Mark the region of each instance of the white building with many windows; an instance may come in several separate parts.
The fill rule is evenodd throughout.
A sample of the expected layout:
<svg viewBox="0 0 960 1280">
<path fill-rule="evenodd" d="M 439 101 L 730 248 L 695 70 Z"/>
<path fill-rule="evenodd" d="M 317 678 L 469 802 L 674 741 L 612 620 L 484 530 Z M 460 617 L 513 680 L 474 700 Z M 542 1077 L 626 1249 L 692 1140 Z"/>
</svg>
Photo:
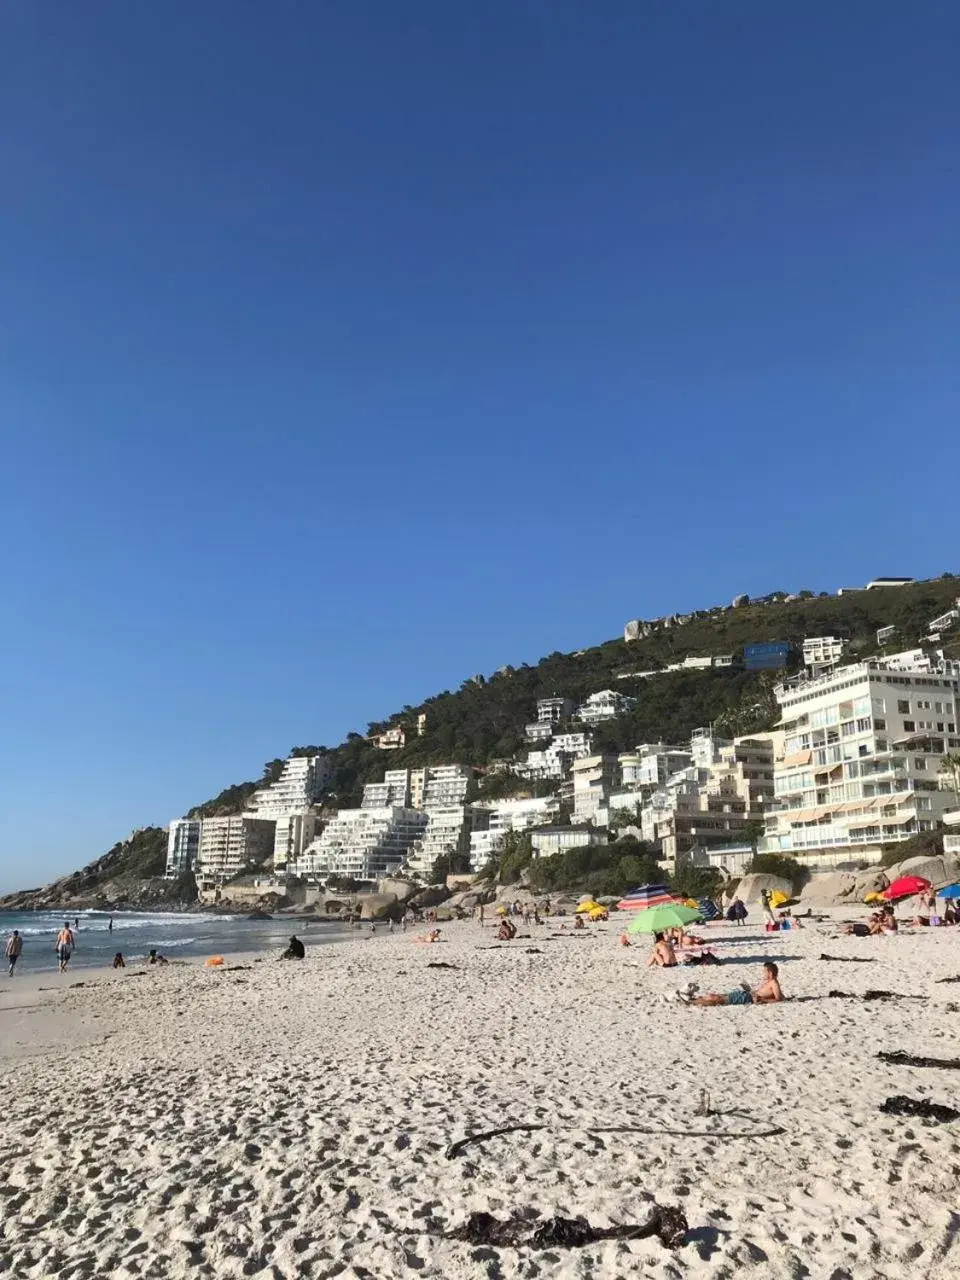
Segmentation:
<svg viewBox="0 0 960 1280">
<path fill-rule="evenodd" d="M 308 880 L 321 880 L 330 875 L 348 876 L 361 880 L 372 880 L 396 872 L 406 859 L 417 840 L 421 838 L 427 825 L 427 817 L 424 812 L 410 808 L 388 807 L 341 810 L 329 823 L 319 837 L 312 841 L 291 867 L 295 875 Z"/>
<path fill-rule="evenodd" d="M 612 719 L 629 711 L 636 705 L 636 699 L 612 690 L 606 689 L 590 695 L 578 708 L 577 715 L 582 722 L 593 725 Z"/>
<path fill-rule="evenodd" d="M 663 786 L 669 776 L 692 764 L 692 756 L 689 749 L 674 747 L 659 742 L 640 744 L 633 751 L 620 754 L 619 758 L 621 786 L 626 790 Z"/>
<path fill-rule="evenodd" d="M 767 818 L 764 851 L 788 853 L 826 866 L 847 860 L 879 858 L 883 846 L 934 828 L 953 800 L 937 783 L 944 754 L 960 749 L 957 706 L 960 701 L 960 671 L 955 663 L 933 663 L 919 650 L 914 663 L 907 654 L 838 668 L 822 677 L 789 681 L 776 688 L 785 738 L 783 759 L 776 762 L 774 774 L 775 803 Z"/>
<path fill-rule="evenodd" d="M 221 885 L 250 865 L 260 865 L 273 855 L 276 835 L 276 821 L 264 820 L 242 814 L 205 818 L 201 821 L 197 852 L 196 876 L 198 887 L 205 890 Z"/>
<path fill-rule="evenodd" d="M 309 756 L 294 756 L 286 760 L 279 778 L 271 784 L 254 792 L 245 807 L 249 817 L 260 819 L 278 819 L 307 810 L 319 797 L 332 778 L 333 772 L 332 757 L 320 754 Z"/>
<path fill-rule="evenodd" d="M 434 865 L 438 858 L 467 852 L 469 845 L 468 813 L 463 805 L 447 807 L 433 807 L 424 810 L 426 817 L 426 825 L 422 835 L 413 845 L 407 859 L 406 866 L 409 871 L 428 880 L 433 878 Z"/>
<path fill-rule="evenodd" d="M 472 829 L 470 835 L 470 863 L 472 871 L 479 871 L 501 847 L 505 835 L 509 832 L 519 832 L 550 824 L 559 816 L 559 798 L 555 796 L 507 800 L 495 802 L 476 802 L 472 807 Z"/>
<path fill-rule="evenodd" d="M 584 731 L 556 735 L 545 749 L 528 752 L 526 759 L 513 766 L 513 771 L 517 776 L 530 780 L 561 780 L 568 775 L 574 762 L 590 755 L 592 748 L 592 736 Z"/>
<path fill-rule="evenodd" d="M 832 636 L 808 637 L 804 640 L 802 650 L 804 664 L 813 675 L 833 667 L 841 660 L 846 643 L 844 639 Z"/>
<path fill-rule="evenodd" d="M 182 818 L 171 821 L 168 834 L 168 846 L 165 878 L 174 879 L 196 869 L 199 846 L 201 823 L 199 819 Z"/>
</svg>

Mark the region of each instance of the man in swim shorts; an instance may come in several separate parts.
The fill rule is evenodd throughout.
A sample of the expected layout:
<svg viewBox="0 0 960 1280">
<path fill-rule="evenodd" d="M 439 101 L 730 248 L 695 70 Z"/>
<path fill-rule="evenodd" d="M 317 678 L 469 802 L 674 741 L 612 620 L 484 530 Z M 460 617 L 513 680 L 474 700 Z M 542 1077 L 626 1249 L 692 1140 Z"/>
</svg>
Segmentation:
<svg viewBox="0 0 960 1280">
<path fill-rule="evenodd" d="M 766 962 L 763 967 L 765 977 L 755 989 L 751 989 L 748 983 L 743 983 L 740 988 L 726 994 L 714 993 L 701 996 L 694 996 L 688 991 L 677 991 L 677 997 L 682 1003 L 704 1007 L 774 1003 L 782 1001 L 784 997 L 778 979 L 778 966 L 773 962 Z"/>
<path fill-rule="evenodd" d="M 63 927 L 57 935 L 56 948 L 59 964 L 59 973 L 65 973 L 75 945 L 75 936 L 66 920 Z"/>
</svg>

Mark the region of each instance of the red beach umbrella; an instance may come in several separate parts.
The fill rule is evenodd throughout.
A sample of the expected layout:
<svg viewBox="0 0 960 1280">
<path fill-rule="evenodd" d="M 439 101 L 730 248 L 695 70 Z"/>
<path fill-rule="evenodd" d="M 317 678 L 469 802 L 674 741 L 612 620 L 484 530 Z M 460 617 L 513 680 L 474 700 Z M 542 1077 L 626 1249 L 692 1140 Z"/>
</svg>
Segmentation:
<svg viewBox="0 0 960 1280">
<path fill-rule="evenodd" d="M 931 886 L 931 882 L 920 876 L 905 876 L 896 880 L 883 892 L 882 897 L 887 901 L 891 902 L 929 890 Z"/>
</svg>

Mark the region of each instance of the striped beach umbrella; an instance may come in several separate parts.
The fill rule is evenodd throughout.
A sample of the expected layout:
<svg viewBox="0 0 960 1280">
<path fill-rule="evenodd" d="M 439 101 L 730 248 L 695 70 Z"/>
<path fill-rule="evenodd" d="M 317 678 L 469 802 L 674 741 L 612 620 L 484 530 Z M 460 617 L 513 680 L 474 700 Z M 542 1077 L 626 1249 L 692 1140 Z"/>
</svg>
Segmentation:
<svg viewBox="0 0 960 1280">
<path fill-rule="evenodd" d="M 697 898 L 697 903 L 704 920 L 709 921 L 716 919 L 721 915 L 715 903 L 709 897 Z"/>
<path fill-rule="evenodd" d="M 629 892 L 617 904 L 617 909 L 627 911 L 637 911 L 675 902 L 676 897 L 665 884 L 645 884 Z"/>
</svg>

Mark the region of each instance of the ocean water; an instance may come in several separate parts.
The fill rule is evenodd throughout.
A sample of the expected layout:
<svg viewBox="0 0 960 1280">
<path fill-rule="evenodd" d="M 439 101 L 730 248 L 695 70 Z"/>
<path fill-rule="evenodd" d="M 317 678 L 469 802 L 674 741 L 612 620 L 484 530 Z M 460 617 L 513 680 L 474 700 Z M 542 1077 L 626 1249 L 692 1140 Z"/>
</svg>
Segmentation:
<svg viewBox="0 0 960 1280">
<path fill-rule="evenodd" d="M 350 935 L 349 927 L 335 923 L 312 923 L 285 918 L 259 922 L 235 916 L 200 913 L 149 913 L 84 911 L 79 913 L 43 912 L 0 912 L 0 937 L 4 942 L 15 927 L 23 937 L 23 950 L 16 973 L 56 971 L 55 937 L 66 919 L 74 930 L 78 944 L 70 963 L 70 969 L 110 965 L 116 952 L 121 951 L 128 963 L 143 960 L 154 947 L 171 962 L 181 959 L 247 951 L 281 952 L 294 932 L 310 947 Z"/>
</svg>

